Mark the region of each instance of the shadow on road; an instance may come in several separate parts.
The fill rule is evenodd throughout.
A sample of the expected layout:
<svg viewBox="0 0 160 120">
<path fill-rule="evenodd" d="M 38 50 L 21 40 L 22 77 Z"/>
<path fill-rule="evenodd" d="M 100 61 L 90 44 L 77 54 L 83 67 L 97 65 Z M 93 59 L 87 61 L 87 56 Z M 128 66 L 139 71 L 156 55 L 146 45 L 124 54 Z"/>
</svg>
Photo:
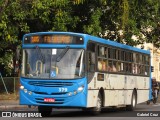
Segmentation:
<svg viewBox="0 0 160 120">
<path fill-rule="evenodd" d="M 77 111 L 57 111 L 59 112 L 55 111 L 55 112 L 53 111 L 51 116 L 49 117 L 127 117 L 132 116 L 130 115 L 134 112 L 130 111 L 126 111 L 126 109 L 124 108 L 116 109 L 112 109 L 108 108 L 110 109 L 106 108 L 108 109 L 103 109 L 101 113 L 97 115 L 92 114 L 90 111 L 79 111 L 81 110 Z"/>
</svg>

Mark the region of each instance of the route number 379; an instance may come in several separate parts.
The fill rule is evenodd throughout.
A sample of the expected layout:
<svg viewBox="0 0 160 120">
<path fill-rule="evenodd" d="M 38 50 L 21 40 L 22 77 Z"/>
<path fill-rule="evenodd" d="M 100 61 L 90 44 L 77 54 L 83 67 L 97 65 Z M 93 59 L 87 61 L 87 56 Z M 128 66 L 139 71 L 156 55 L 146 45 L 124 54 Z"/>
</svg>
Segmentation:
<svg viewBox="0 0 160 120">
<path fill-rule="evenodd" d="M 59 92 L 67 92 L 69 90 L 66 88 L 59 88 Z"/>
</svg>

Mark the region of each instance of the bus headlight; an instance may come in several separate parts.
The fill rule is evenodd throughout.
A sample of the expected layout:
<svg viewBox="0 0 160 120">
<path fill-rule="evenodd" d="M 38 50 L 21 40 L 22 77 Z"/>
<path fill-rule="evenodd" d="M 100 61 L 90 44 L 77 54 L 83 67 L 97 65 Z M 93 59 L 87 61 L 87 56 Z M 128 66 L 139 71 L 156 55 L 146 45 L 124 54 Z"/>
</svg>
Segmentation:
<svg viewBox="0 0 160 120">
<path fill-rule="evenodd" d="M 20 88 L 22 91 L 24 88 L 24 86 L 21 85 Z"/>
<path fill-rule="evenodd" d="M 76 89 L 73 93 L 74 93 L 75 96 L 77 93 Z"/>
<path fill-rule="evenodd" d="M 27 89 L 24 89 L 24 92 L 27 93 Z"/>
<path fill-rule="evenodd" d="M 70 92 L 69 91 L 68 96 L 71 96 L 72 94 L 72 92 Z"/>
<path fill-rule="evenodd" d="M 82 92 L 84 88 L 84 86 L 80 86 L 77 90 L 78 92 Z"/>
<path fill-rule="evenodd" d="M 31 95 L 32 95 L 32 91 L 28 91 L 28 94 Z"/>
</svg>

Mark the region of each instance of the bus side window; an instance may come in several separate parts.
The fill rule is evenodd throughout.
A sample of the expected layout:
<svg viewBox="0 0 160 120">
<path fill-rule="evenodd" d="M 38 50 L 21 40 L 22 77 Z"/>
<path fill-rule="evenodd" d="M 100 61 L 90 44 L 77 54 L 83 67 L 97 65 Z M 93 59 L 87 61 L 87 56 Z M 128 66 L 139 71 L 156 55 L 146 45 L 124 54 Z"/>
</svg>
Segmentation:
<svg viewBox="0 0 160 120">
<path fill-rule="evenodd" d="M 98 70 L 102 71 L 106 71 L 107 69 L 107 60 L 102 58 L 98 58 Z"/>
<path fill-rule="evenodd" d="M 87 51 L 88 55 L 88 71 L 91 72 L 95 72 L 95 60 L 96 62 L 95 57 L 95 43 L 89 42 L 87 46 L 87 49 L 88 53 Z"/>
<path fill-rule="evenodd" d="M 89 52 L 88 55 L 88 71 L 93 72 L 95 71 L 95 53 Z"/>
<path fill-rule="evenodd" d="M 108 66 L 107 71 L 112 72 L 112 61 L 110 59 L 108 62 Z"/>
<path fill-rule="evenodd" d="M 137 74 L 138 72 L 138 67 L 137 66 L 139 65 L 135 64 L 132 64 L 132 72 L 133 74 Z"/>
<path fill-rule="evenodd" d="M 90 83 L 93 79 L 95 72 L 95 65 L 96 61 L 95 56 L 95 51 L 96 47 L 95 43 L 89 42 L 87 46 L 87 59 L 88 63 L 87 61 L 87 67 L 88 79 L 88 83 Z"/>
<path fill-rule="evenodd" d="M 112 70 L 113 72 L 117 72 L 116 63 L 117 62 L 113 61 Z"/>
</svg>

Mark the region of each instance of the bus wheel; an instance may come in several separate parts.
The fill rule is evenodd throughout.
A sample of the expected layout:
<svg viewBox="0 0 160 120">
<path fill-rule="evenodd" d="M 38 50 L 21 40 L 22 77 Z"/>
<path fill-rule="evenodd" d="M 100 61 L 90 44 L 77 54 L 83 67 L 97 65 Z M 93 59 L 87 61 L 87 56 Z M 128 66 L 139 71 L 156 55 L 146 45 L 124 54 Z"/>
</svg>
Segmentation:
<svg viewBox="0 0 160 120">
<path fill-rule="evenodd" d="M 91 110 L 94 115 L 96 115 L 100 113 L 102 108 L 102 102 L 103 104 L 102 100 L 102 96 L 99 92 L 97 100 L 96 107 L 92 108 Z"/>
<path fill-rule="evenodd" d="M 38 106 L 38 112 L 41 113 L 42 117 L 46 117 L 50 116 L 52 111 L 52 107 L 46 106 Z"/>
<path fill-rule="evenodd" d="M 133 91 L 131 101 L 131 105 L 127 105 L 126 108 L 126 110 L 131 111 L 132 111 L 136 108 L 137 102 L 137 96 L 135 91 Z"/>
</svg>

